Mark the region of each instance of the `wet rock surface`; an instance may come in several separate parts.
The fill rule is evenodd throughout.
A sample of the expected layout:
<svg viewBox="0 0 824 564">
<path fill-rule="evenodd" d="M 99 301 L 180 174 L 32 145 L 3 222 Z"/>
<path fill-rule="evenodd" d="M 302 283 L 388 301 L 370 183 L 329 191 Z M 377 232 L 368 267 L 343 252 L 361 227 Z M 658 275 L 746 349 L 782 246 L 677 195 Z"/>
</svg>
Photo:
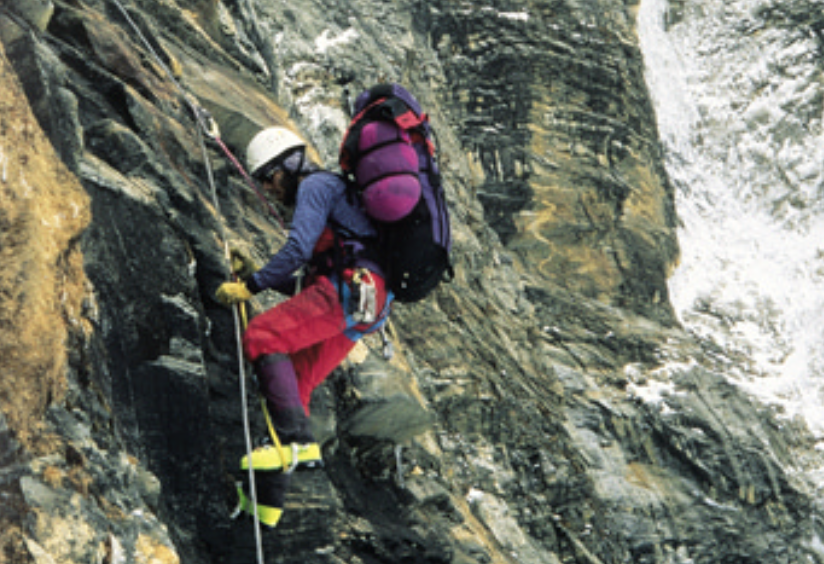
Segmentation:
<svg viewBox="0 0 824 564">
<path fill-rule="evenodd" d="M 225 148 L 238 156 L 257 127 L 287 123 L 308 139 L 321 162 L 333 167 L 352 96 L 378 80 L 402 81 L 422 100 L 436 128 L 455 232 L 456 279 L 419 304 L 395 308 L 395 358 L 385 361 L 378 337 L 370 337 L 315 395 L 311 411 L 327 464 L 323 470 L 296 475 L 281 525 L 262 539 L 267 562 L 612 563 L 819 562 L 816 501 L 798 468 L 819 463 L 804 427 L 782 422 L 726 382 L 722 372 L 747 360 L 727 357 L 679 330 L 666 297 L 666 278 L 677 259 L 672 195 L 661 165 L 652 112 L 643 86 L 631 6 L 615 2 L 299 2 L 195 1 L 9 0 L 0 11 L 4 99 L 1 159 L 26 175 L 3 174 L 0 214 L 7 274 L 1 277 L 2 331 L 22 335 L 33 318 L 50 332 L 13 343 L 3 361 L 0 430 L 0 526 L 4 553 L 12 562 L 250 562 L 256 558 L 252 525 L 228 519 L 244 443 L 234 317 L 211 297 L 228 274 L 223 242 L 241 245 L 261 260 L 283 241 L 283 231 L 262 207 L 218 144 L 202 135 L 189 102 L 195 101 L 216 119 Z M 33 234 L 50 253 L 33 254 L 11 227 L 52 225 L 51 209 L 77 211 L 63 227 Z M 266 435 L 250 380 L 246 387 L 254 440 Z M 39 288 L 53 300 L 28 302 L 20 288 Z M 267 307 L 280 297 L 265 294 L 252 307 Z"/>
</svg>

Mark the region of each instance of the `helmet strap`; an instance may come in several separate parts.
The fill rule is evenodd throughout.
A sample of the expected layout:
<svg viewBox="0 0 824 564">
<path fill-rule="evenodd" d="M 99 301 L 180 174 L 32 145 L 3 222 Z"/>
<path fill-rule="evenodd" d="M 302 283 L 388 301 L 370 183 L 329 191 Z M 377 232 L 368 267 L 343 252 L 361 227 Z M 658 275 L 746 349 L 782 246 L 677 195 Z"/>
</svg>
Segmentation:
<svg viewBox="0 0 824 564">
<path fill-rule="evenodd" d="M 297 193 L 300 180 L 300 176 L 296 173 L 283 171 L 285 172 L 281 180 L 284 189 L 283 204 L 288 207 L 291 207 L 295 205 L 297 197 Z"/>
<path fill-rule="evenodd" d="M 283 204 L 290 207 L 295 204 L 300 180 L 304 173 L 304 168 L 306 160 L 305 152 L 302 148 L 298 149 L 299 155 L 299 160 L 297 166 L 293 168 L 282 167 L 284 174 L 282 182 L 284 183 L 285 192 Z M 286 158 L 292 155 L 290 153 Z"/>
</svg>

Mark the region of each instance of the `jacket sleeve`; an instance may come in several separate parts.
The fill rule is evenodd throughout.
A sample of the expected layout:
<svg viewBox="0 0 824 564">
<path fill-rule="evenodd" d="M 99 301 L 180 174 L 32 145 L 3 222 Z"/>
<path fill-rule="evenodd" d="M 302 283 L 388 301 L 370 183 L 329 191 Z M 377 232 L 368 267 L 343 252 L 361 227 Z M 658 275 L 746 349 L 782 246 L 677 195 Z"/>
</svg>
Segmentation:
<svg viewBox="0 0 824 564">
<path fill-rule="evenodd" d="M 294 289 L 295 281 L 294 274 L 301 267 L 310 261 L 316 244 L 323 231 L 332 212 L 337 194 L 325 180 L 326 175 L 314 174 L 305 179 L 299 187 L 293 221 L 286 242 L 277 253 L 273 255 L 267 264 L 246 282 L 249 289 L 253 294 L 268 288 L 287 293 Z"/>
</svg>

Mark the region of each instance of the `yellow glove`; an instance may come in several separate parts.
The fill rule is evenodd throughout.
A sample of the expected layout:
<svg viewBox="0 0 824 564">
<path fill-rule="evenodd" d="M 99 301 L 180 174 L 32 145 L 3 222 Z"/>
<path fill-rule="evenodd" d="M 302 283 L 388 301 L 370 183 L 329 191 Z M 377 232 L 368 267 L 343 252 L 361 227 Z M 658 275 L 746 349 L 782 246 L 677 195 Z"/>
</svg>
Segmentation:
<svg viewBox="0 0 824 564">
<path fill-rule="evenodd" d="M 247 288 L 244 282 L 225 282 L 220 285 L 215 294 L 217 300 L 224 305 L 229 306 L 249 300 L 253 296 Z"/>
<path fill-rule="evenodd" d="M 237 274 L 240 279 L 245 280 L 252 276 L 256 272 L 260 269 L 260 266 L 248 255 L 239 249 L 234 248 L 230 250 L 231 264 L 231 268 L 233 273 Z"/>
</svg>

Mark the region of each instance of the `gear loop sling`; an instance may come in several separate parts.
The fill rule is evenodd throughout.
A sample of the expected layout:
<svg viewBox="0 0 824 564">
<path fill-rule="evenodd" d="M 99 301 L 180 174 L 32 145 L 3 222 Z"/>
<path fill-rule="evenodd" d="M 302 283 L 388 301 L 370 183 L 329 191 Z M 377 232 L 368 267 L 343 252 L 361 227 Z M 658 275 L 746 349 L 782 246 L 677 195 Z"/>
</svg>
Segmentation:
<svg viewBox="0 0 824 564">
<path fill-rule="evenodd" d="M 172 82 L 192 111 L 198 126 L 198 139 L 203 155 L 213 203 L 219 217 L 222 217 L 217 196 L 217 192 L 210 160 L 203 137 L 203 133 L 215 142 L 232 163 L 278 223 L 281 229 L 285 232 L 285 225 L 281 217 L 257 187 L 236 157 L 231 153 L 220 137 L 218 126 L 206 110 L 198 104 L 194 97 L 183 88 L 137 25 L 119 0 L 112 0 L 141 41 L 144 46 L 167 75 L 168 79 Z M 234 322 L 236 345 L 238 353 L 238 367 L 246 454 L 251 459 L 252 448 L 248 409 L 246 402 L 246 374 L 245 361 L 242 351 L 242 329 L 247 323 L 245 304 L 239 304 L 232 309 Z M 254 511 L 254 527 L 257 564 L 264 564 L 264 558 L 260 526 L 257 507 L 257 496 L 253 469 L 249 464 L 250 495 L 253 501 Z M 222 221 L 219 223 L 226 261 L 230 264 L 231 259 L 225 227 Z M 267 414 L 264 410 L 273 438 L 277 437 Z"/>
</svg>

